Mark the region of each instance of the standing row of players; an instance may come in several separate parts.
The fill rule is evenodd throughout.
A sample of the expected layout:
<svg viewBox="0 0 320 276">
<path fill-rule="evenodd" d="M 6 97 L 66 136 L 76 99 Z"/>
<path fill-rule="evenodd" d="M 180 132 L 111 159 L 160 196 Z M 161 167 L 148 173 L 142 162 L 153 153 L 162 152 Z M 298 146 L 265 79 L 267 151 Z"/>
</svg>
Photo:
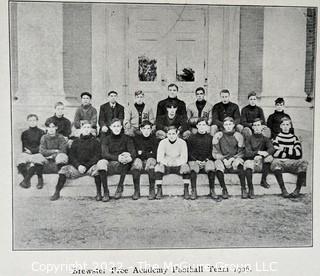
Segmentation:
<svg viewBox="0 0 320 276">
<path fill-rule="evenodd" d="M 227 89 L 220 92 L 221 102 L 213 106 L 204 99 L 205 93 L 203 87 L 195 90 L 197 101 L 186 108 L 185 103 L 177 98 L 178 87 L 172 83 L 168 88 L 168 98 L 158 103 L 155 125 L 152 110 L 144 102 L 144 94 L 140 91 L 135 92 L 135 104 L 126 110 L 116 101 L 117 94 L 114 90 L 108 93 L 110 101 L 100 107 L 99 121 L 100 129 L 100 142 L 96 137 L 97 112 L 91 105 L 91 96 L 88 92 L 81 93 L 82 105 L 76 111 L 73 132 L 69 121 L 63 117 L 63 105 L 57 103 L 55 115 L 46 121 L 47 132 L 46 136 L 37 126 L 38 117 L 34 114 L 28 115 L 29 129 L 22 134 L 23 152 L 18 163 L 18 170 L 25 178 L 19 185 L 25 188 L 30 187 L 30 180 L 33 174 L 38 174 L 38 188 L 42 188 L 43 184 L 42 170 L 45 163 L 50 159 L 55 160 L 59 168 L 59 177 L 55 192 L 51 199 L 56 201 L 60 196 L 60 191 L 68 178 L 75 178 L 87 174 L 94 177 L 97 189 L 97 200 L 110 201 L 107 180 L 107 174 L 120 173 L 120 178 L 115 196 L 116 200 L 122 196 L 125 175 L 130 170 L 133 176 L 135 190 L 133 198 L 137 200 L 140 196 L 140 174 L 143 169 L 149 174 L 150 186 L 149 199 L 162 198 L 162 176 L 167 173 L 175 173 L 182 174 L 184 181 L 184 198 L 196 199 L 196 182 L 197 174 L 202 171 L 208 174 L 210 195 L 214 200 L 228 199 L 228 192 L 224 180 L 224 172 L 232 170 L 239 174 L 242 198 L 253 198 L 252 172 L 262 171 L 261 185 L 268 188 L 266 177 L 271 168 L 277 179 L 284 197 L 297 197 L 300 193 L 301 186 L 305 185 L 307 162 L 302 159 L 302 151 L 300 142 L 294 134 L 290 117 L 283 112 L 284 101 L 281 97 L 275 100 L 276 111 L 270 116 L 266 127 L 263 110 L 256 105 L 256 96 L 254 92 L 248 95 L 249 105 L 243 108 L 240 116 L 239 107 L 229 100 L 230 94 Z M 296 190 L 290 195 L 285 188 L 282 176 L 283 171 L 298 173 Z M 216 175 L 222 188 L 222 197 L 217 196 L 214 189 Z M 68 151 L 67 136 L 76 137 Z M 191 179 L 191 198 L 188 192 Z M 162 140 L 158 147 L 158 138 Z M 157 185 L 157 194 L 155 194 L 155 185 Z M 103 189 L 102 197 L 101 185 Z"/>
</svg>

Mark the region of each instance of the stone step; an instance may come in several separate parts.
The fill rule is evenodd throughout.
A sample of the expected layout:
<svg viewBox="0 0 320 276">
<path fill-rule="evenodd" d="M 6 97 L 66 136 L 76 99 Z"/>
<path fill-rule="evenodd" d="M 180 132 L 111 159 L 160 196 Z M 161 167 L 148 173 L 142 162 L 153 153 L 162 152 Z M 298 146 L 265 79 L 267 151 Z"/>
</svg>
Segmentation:
<svg viewBox="0 0 320 276">
<path fill-rule="evenodd" d="M 94 197 L 96 192 L 94 181 L 94 179 L 88 176 L 68 181 L 67 182 L 64 189 L 62 190 L 61 195 L 65 197 Z M 16 184 L 14 187 L 14 198 L 24 197 L 41 196 L 50 197 L 54 191 L 58 176 L 53 174 L 44 176 L 45 185 L 42 190 L 37 190 L 36 187 L 37 178 L 33 176 L 32 183 L 32 187 L 29 189 L 23 189 Z M 164 195 L 179 196 L 183 194 L 183 185 L 182 178 L 177 175 L 165 175 L 164 180 L 163 189 Z M 261 174 L 253 174 L 254 186 L 256 195 L 273 194 L 279 194 L 280 191 L 274 175 L 268 175 L 267 182 L 272 186 L 268 189 L 265 189 L 259 185 L 261 177 Z M 235 174 L 226 174 L 225 178 L 230 195 L 240 195 L 239 177 Z M 206 175 L 201 174 L 198 176 L 197 187 L 198 196 L 203 196 L 207 195 L 209 190 L 208 185 L 208 180 Z M 127 174 L 125 181 L 123 197 L 130 197 L 133 193 L 132 176 Z M 292 174 L 284 173 L 284 180 L 287 186 L 289 192 L 294 189 L 296 181 L 296 176 Z M 111 196 L 115 193 L 116 187 L 120 176 L 117 175 L 107 177 Z M 141 175 L 141 196 L 147 196 L 149 191 L 148 184 L 148 175 Z M 307 187 L 303 187 L 302 193 L 309 193 L 311 188 L 308 181 Z M 220 185 L 218 184 L 218 180 L 216 180 L 216 190 L 219 195 L 221 192 Z M 19 183 L 21 179 L 20 177 L 16 179 L 15 183 Z"/>
</svg>

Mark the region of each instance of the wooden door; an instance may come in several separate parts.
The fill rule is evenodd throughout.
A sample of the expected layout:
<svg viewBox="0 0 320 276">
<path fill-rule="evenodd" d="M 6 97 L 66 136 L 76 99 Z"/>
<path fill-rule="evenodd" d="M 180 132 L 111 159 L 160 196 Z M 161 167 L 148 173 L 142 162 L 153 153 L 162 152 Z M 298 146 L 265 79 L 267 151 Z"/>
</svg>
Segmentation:
<svg viewBox="0 0 320 276">
<path fill-rule="evenodd" d="M 169 83 L 176 83 L 180 89 L 179 98 L 189 102 L 195 99 L 193 92 L 195 88 L 206 84 L 206 60 L 207 56 L 206 23 L 206 7 L 167 5 L 164 6 L 148 5 L 146 6 L 137 6 L 128 8 L 127 45 L 128 67 L 128 98 L 131 99 L 134 91 L 139 89 L 143 90 L 147 101 L 156 103 L 167 96 L 167 87 Z"/>
</svg>

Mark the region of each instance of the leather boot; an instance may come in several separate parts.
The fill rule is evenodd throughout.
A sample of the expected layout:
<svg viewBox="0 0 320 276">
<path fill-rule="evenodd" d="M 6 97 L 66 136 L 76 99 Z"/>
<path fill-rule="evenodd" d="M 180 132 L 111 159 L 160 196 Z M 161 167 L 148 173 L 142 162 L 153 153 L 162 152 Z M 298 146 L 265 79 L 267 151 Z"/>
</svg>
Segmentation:
<svg viewBox="0 0 320 276">
<path fill-rule="evenodd" d="M 148 172 L 149 180 L 149 194 L 148 199 L 150 200 L 154 200 L 156 196 L 155 193 L 155 174 L 154 169 L 150 169 Z"/>
<path fill-rule="evenodd" d="M 101 180 L 100 175 L 98 175 L 94 177 L 94 180 L 95 182 L 97 195 L 95 197 L 96 201 L 100 201 L 102 200 L 101 189 Z"/>
<path fill-rule="evenodd" d="M 255 198 L 254 194 L 254 190 L 252 180 L 252 175 L 253 173 L 251 169 L 246 169 L 245 174 L 247 181 L 249 191 L 248 194 L 248 198 L 253 199 Z"/>
<path fill-rule="evenodd" d="M 140 198 L 140 173 L 138 172 L 132 171 L 133 180 L 134 188 L 134 193 L 132 197 L 133 200 L 136 200 Z"/>
<path fill-rule="evenodd" d="M 159 200 L 163 197 L 162 190 L 162 185 L 160 184 L 157 185 L 157 190 L 156 199 Z"/>
<path fill-rule="evenodd" d="M 264 163 L 262 169 L 262 175 L 260 184 L 262 187 L 267 189 L 270 188 L 270 185 L 268 184 L 266 179 L 268 174 L 269 174 L 270 170 L 270 163 Z"/>
<path fill-rule="evenodd" d="M 306 180 L 306 172 L 300 172 L 299 174 L 298 172 L 296 187 L 294 191 L 290 195 L 291 198 L 298 198 L 300 196 L 300 192 L 301 188 L 305 182 Z"/>
<path fill-rule="evenodd" d="M 284 198 L 288 198 L 289 196 L 289 194 L 286 189 L 283 179 L 281 170 L 276 170 L 275 169 L 274 174 L 276 178 L 278 183 L 281 190 L 282 195 Z"/>
<path fill-rule="evenodd" d="M 24 179 L 27 175 L 27 165 L 25 164 L 20 164 L 17 166 L 18 172 L 19 173 L 23 176 Z"/>
<path fill-rule="evenodd" d="M 197 195 L 196 184 L 197 176 L 195 172 L 193 170 L 191 173 L 191 194 L 190 199 L 193 200 L 197 199 Z"/>
<path fill-rule="evenodd" d="M 246 199 L 248 198 L 248 194 L 246 188 L 245 175 L 243 170 L 243 166 L 241 165 L 239 165 L 238 168 L 238 175 L 240 180 L 241 192 L 241 197 L 242 199 Z"/>
<path fill-rule="evenodd" d="M 189 184 L 184 184 L 184 199 L 186 200 L 190 199 L 189 190 Z"/>
<path fill-rule="evenodd" d="M 38 178 L 37 189 L 42 189 L 44 184 L 43 175 L 43 165 L 37 164 L 34 166 L 36 167 L 36 171 Z"/>
<path fill-rule="evenodd" d="M 209 195 L 210 197 L 215 200 L 219 200 L 219 196 L 217 194 L 216 196 L 215 189 L 215 172 L 211 171 L 208 172 L 209 186 L 209 190 L 210 188 Z"/>
<path fill-rule="evenodd" d="M 122 172 L 120 176 L 120 178 L 115 195 L 114 197 L 116 200 L 121 198 L 123 192 L 124 182 L 125 177 L 127 172 L 129 168 L 129 166 L 130 165 L 127 164 L 123 165 Z"/>
<path fill-rule="evenodd" d="M 99 173 L 103 188 L 104 192 L 104 194 L 102 198 L 103 203 L 104 202 L 108 202 L 110 199 L 109 192 L 108 188 L 107 175 L 106 171 L 102 170 L 99 170 Z"/>
<path fill-rule="evenodd" d="M 217 171 L 216 173 L 221 187 L 222 189 L 222 198 L 224 199 L 228 199 L 229 197 L 228 191 L 225 183 L 224 177 L 224 173 L 221 171 Z"/>
<path fill-rule="evenodd" d="M 51 196 L 50 200 L 53 201 L 58 200 L 60 197 L 60 192 L 64 185 L 66 181 L 66 176 L 63 174 L 59 174 L 58 183 L 57 182 L 55 193 Z"/>
<path fill-rule="evenodd" d="M 36 170 L 36 167 L 35 166 L 31 166 L 27 171 L 26 177 L 23 180 L 19 185 L 23 188 L 30 188 L 31 184 L 31 182 L 30 181 Z"/>
</svg>

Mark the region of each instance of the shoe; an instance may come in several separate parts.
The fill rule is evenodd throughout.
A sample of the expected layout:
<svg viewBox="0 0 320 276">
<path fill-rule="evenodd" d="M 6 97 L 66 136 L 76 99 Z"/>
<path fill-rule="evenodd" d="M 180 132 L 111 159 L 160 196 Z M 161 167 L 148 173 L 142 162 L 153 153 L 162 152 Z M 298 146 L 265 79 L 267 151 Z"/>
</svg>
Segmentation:
<svg viewBox="0 0 320 276">
<path fill-rule="evenodd" d="M 156 199 L 159 200 L 162 198 L 163 194 L 162 193 L 162 189 L 161 185 L 159 185 L 157 190 Z"/>
<path fill-rule="evenodd" d="M 140 192 L 136 190 L 135 190 L 133 195 L 132 198 L 134 200 L 136 200 L 140 198 Z"/>
<path fill-rule="evenodd" d="M 300 189 L 295 189 L 294 192 L 293 192 L 290 194 L 289 195 L 290 198 L 296 198 L 300 197 L 301 193 L 300 195 Z"/>
<path fill-rule="evenodd" d="M 264 188 L 269 189 L 270 187 L 270 186 L 265 179 L 263 181 L 262 179 L 260 185 Z"/>
<path fill-rule="evenodd" d="M 101 194 L 97 194 L 95 197 L 96 202 L 97 201 L 101 201 L 102 199 L 102 198 Z"/>
<path fill-rule="evenodd" d="M 188 186 L 189 185 L 185 185 L 184 188 L 184 199 L 186 200 L 190 199 L 189 191 Z"/>
<path fill-rule="evenodd" d="M 36 186 L 37 189 L 42 189 L 44 184 L 43 177 L 42 176 L 38 176 L 38 184 Z"/>
<path fill-rule="evenodd" d="M 249 199 L 254 199 L 255 197 L 253 189 L 249 189 L 248 196 Z"/>
<path fill-rule="evenodd" d="M 21 181 L 19 185 L 23 188 L 28 189 L 26 188 L 30 188 L 31 184 L 30 181 L 27 181 L 23 180 L 22 183 Z"/>
<path fill-rule="evenodd" d="M 229 195 L 227 189 L 226 188 L 222 190 L 222 199 L 228 199 L 229 197 Z"/>
<path fill-rule="evenodd" d="M 107 194 L 106 192 L 102 198 L 102 202 L 108 202 L 110 199 L 108 192 Z"/>
<path fill-rule="evenodd" d="M 285 188 L 282 190 L 282 195 L 281 193 L 282 197 L 287 198 L 291 197 L 290 196 L 290 195 Z"/>
<path fill-rule="evenodd" d="M 156 189 L 152 188 L 149 190 L 149 194 L 148 199 L 150 200 L 154 200 L 156 197 L 155 190 Z"/>
<path fill-rule="evenodd" d="M 193 200 L 197 199 L 197 193 L 195 189 L 191 191 L 191 194 L 190 199 Z"/>
<path fill-rule="evenodd" d="M 59 199 L 60 197 L 60 193 L 56 191 L 50 198 L 51 201 L 54 201 Z"/>
<path fill-rule="evenodd" d="M 241 198 L 243 199 L 247 199 L 248 198 L 248 194 L 246 189 L 244 188 L 242 188 L 241 191 Z"/>
<path fill-rule="evenodd" d="M 114 198 L 116 199 L 120 199 L 122 195 L 123 191 L 123 186 L 118 185 Z"/>
</svg>

